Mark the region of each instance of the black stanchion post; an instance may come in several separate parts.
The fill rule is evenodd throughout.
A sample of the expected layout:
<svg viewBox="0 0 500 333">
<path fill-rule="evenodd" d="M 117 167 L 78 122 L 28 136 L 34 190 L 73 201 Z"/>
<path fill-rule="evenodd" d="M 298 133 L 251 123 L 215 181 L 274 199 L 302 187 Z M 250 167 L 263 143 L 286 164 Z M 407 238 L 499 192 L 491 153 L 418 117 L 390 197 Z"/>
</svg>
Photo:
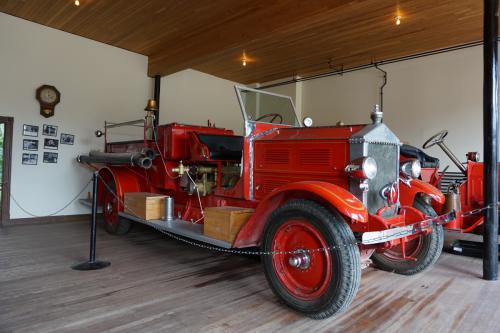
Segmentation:
<svg viewBox="0 0 500 333">
<path fill-rule="evenodd" d="M 90 244 L 89 261 L 72 266 L 73 269 L 78 270 L 95 270 L 104 268 L 110 265 L 110 262 L 106 261 L 95 261 L 96 249 L 96 229 L 97 207 L 97 196 L 98 182 L 99 178 L 98 171 L 95 171 L 93 175 L 93 182 L 92 205 L 92 213 L 91 217 L 92 219 L 91 223 Z"/>
<path fill-rule="evenodd" d="M 498 68 L 497 64 L 498 56 L 498 0 L 484 0 L 484 22 L 483 31 L 484 35 L 483 56 L 484 73 L 483 92 L 483 122 L 484 156 L 484 203 L 487 208 L 485 212 L 484 235 L 483 279 L 488 280 L 498 280 L 498 274 L 498 162 L 498 73 Z"/>
</svg>

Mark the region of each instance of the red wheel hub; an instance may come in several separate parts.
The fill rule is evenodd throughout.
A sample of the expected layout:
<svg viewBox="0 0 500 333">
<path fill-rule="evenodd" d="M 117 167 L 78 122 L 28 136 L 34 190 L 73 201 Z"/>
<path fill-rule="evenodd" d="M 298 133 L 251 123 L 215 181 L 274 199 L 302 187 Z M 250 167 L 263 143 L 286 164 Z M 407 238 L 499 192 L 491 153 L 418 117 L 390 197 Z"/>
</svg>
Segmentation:
<svg viewBox="0 0 500 333">
<path fill-rule="evenodd" d="M 392 260 L 397 261 L 405 260 L 410 261 L 416 261 L 419 253 L 421 252 L 423 244 L 423 235 L 419 235 L 412 238 L 403 238 L 400 240 L 400 244 L 390 248 L 383 252 L 383 255 Z"/>
<path fill-rule="evenodd" d="M 111 192 L 107 192 L 106 196 L 105 196 L 103 209 L 104 217 L 105 220 L 108 225 L 116 225 L 118 221 L 118 201 L 115 196 Z"/>
<path fill-rule="evenodd" d="M 317 229 L 305 220 L 290 220 L 281 225 L 274 236 L 272 243 L 272 251 L 282 252 L 295 251 L 295 253 L 279 254 L 273 255 L 273 267 L 280 282 L 294 297 L 304 300 L 313 300 L 324 294 L 330 284 L 333 272 L 330 251 L 307 251 L 328 247 L 326 240 Z"/>
</svg>

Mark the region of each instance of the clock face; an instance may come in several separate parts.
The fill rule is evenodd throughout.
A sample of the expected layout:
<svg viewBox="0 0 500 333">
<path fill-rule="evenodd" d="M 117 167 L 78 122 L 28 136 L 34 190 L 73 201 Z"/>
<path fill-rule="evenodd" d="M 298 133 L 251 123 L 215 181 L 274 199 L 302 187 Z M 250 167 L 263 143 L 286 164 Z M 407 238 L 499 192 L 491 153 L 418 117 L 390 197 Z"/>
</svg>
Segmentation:
<svg viewBox="0 0 500 333">
<path fill-rule="evenodd" d="M 51 104 L 55 102 L 57 98 L 57 94 L 55 90 L 47 87 L 40 91 L 40 98 L 44 103 Z"/>
</svg>

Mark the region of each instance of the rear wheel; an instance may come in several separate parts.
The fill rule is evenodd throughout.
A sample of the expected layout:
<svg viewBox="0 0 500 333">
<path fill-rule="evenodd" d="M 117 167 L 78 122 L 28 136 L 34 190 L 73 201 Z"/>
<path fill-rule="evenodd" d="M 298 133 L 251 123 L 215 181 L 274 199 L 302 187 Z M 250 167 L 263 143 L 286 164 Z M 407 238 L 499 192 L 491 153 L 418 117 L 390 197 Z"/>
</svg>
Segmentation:
<svg viewBox="0 0 500 333">
<path fill-rule="evenodd" d="M 324 207 L 314 202 L 306 200 L 293 200 L 278 208 L 270 217 L 264 231 L 263 252 L 288 252 L 284 254 L 263 255 L 262 260 L 266 277 L 272 290 L 286 305 L 315 319 L 323 319 L 340 313 L 346 309 L 352 301 L 359 287 L 361 271 L 360 254 L 353 234 L 349 227 L 338 213 L 331 212 Z M 330 247 L 336 247 L 329 250 L 309 251 L 316 249 L 325 249 Z"/>
<path fill-rule="evenodd" d="M 125 234 L 129 231 L 131 227 L 131 223 L 130 221 L 119 216 L 119 202 L 116 193 L 116 186 L 113 180 L 106 182 L 107 186 L 104 186 L 104 193 L 103 212 L 105 224 L 105 228 L 107 232 L 113 234 L 117 235 L 121 235 Z"/>
<path fill-rule="evenodd" d="M 443 228 L 441 225 L 433 226 L 432 232 L 426 235 L 419 235 L 415 237 L 407 239 L 403 244 L 388 249 L 381 253 L 374 253 L 372 259 L 376 266 L 380 269 L 405 275 L 413 275 L 425 270 L 434 264 L 439 257 L 442 251 L 444 236 Z M 434 217 L 437 215 L 433 208 L 421 198 L 417 197 L 414 203 L 414 207 L 423 213 L 427 216 Z"/>
</svg>

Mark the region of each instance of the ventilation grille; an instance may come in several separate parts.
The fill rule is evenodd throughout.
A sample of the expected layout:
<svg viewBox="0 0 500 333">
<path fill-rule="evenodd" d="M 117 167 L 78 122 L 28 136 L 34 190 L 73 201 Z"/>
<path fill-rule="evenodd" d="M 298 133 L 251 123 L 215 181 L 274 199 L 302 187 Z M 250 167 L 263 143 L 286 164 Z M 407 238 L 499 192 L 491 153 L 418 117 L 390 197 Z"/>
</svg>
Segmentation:
<svg viewBox="0 0 500 333">
<path fill-rule="evenodd" d="M 269 193 L 278 187 L 282 186 L 288 183 L 289 181 L 281 179 L 264 179 L 262 183 L 262 190 L 263 194 L 265 194 Z"/>
<path fill-rule="evenodd" d="M 309 165 L 307 166 L 316 165 L 321 165 L 323 166 L 331 164 L 331 149 L 310 149 L 308 150 L 300 150 L 299 157 L 299 161 L 301 165 Z"/>
<path fill-rule="evenodd" d="M 290 151 L 286 149 L 268 149 L 265 151 L 264 158 L 266 163 L 273 164 L 288 164 L 290 160 Z"/>
<path fill-rule="evenodd" d="M 453 184 L 458 183 L 460 184 L 466 180 L 466 176 L 463 173 L 459 172 L 446 172 L 442 179 L 441 180 L 440 185 L 440 189 L 443 193 L 447 193 L 448 187 Z M 439 177 L 441 174 L 443 173 L 439 173 Z"/>
</svg>

